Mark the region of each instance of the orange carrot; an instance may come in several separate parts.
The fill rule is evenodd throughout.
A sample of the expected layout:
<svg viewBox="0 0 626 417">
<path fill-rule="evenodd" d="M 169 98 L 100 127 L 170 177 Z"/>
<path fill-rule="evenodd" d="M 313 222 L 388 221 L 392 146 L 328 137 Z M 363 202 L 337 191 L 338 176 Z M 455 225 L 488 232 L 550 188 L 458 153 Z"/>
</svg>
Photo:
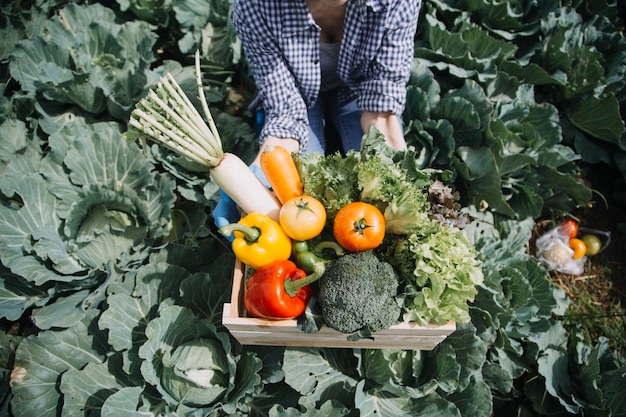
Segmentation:
<svg viewBox="0 0 626 417">
<path fill-rule="evenodd" d="M 260 159 L 261 168 L 280 203 L 283 204 L 293 197 L 297 197 L 303 195 L 303 187 L 295 164 L 289 151 L 281 146 L 267 147 L 261 154 Z"/>
</svg>

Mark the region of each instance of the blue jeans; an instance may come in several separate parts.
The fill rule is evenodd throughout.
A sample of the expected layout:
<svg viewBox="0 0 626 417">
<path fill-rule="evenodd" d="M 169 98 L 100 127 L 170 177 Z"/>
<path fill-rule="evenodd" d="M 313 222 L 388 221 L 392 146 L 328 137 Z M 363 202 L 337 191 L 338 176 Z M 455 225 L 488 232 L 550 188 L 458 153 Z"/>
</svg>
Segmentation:
<svg viewBox="0 0 626 417">
<path fill-rule="evenodd" d="M 356 99 L 342 104 L 338 103 L 336 99 L 336 95 L 331 93 L 321 94 L 316 103 L 308 110 L 309 128 L 309 139 L 307 147 L 303 151 L 303 153 L 316 152 L 324 154 L 328 148 L 335 149 L 339 148 L 345 151 L 350 150 L 360 150 L 363 133 L 361 125 L 361 120 L 362 110 L 356 105 Z M 329 121 L 340 138 L 326 136 L 326 125 Z M 327 143 L 327 140 L 337 140 L 338 138 L 342 143 Z"/>
<path fill-rule="evenodd" d="M 321 93 L 315 104 L 308 110 L 309 128 L 309 140 L 306 149 L 302 150 L 302 153 L 316 152 L 323 154 L 329 149 L 340 149 L 344 151 L 353 150 L 360 150 L 363 133 L 361 123 L 361 117 L 363 110 L 357 106 L 356 99 L 345 103 L 337 103 L 336 96 L 332 91 L 327 93 Z M 340 143 L 327 143 L 327 139 L 332 140 L 338 140 L 334 137 L 326 138 L 326 125 L 329 120 L 339 136 Z M 256 113 L 256 122 L 259 133 L 264 121 L 264 112 L 261 107 Z M 402 124 L 401 118 L 398 117 L 399 124 Z"/>
</svg>

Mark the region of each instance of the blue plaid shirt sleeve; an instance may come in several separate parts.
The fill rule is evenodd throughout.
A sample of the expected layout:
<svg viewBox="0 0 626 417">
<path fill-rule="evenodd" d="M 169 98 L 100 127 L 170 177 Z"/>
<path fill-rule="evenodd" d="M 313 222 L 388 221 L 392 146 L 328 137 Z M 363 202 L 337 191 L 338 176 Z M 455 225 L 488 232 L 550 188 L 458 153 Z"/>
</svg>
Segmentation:
<svg viewBox="0 0 626 417">
<path fill-rule="evenodd" d="M 277 2 L 269 2 L 261 0 L 243 1 L 236 0 L 233 4 L 232 13 L 232 18 L 256 83 L 266 115 L 266 121 L 260 134 L 261 142 L 270 136 L 281 138 L 293 138 L 299 140 L 301 148 L 305 148 L 308 137 L 308 127 L 307 106 L 298 87 L 292 69 L 286 60 L 278 41 L 282 19 L 280 6 L 270 7 Z"/>
<path fill-rule="evenodd" d="M 386 11 L 377 19 L 383 19 L 376 24 L 372 23 L 368 24 L 369 38 L 359 40 L 362 45 L 359 55 L 365 58 L 357 71 L 353 68 L 347 69 L 346 73 L 352 74 L 349 84 L 357 98 L 357 104 L 365 110 L 373 112 L 391 112 L 398 115 L 403 113 L 406 102 L 406 84 L 410 76 L 410 71 L 414 56 L 414 37 L 416 32 L 419 12 L 421 4 L 419 0 L 395 0 L 387 2 Z"/>
</svg>

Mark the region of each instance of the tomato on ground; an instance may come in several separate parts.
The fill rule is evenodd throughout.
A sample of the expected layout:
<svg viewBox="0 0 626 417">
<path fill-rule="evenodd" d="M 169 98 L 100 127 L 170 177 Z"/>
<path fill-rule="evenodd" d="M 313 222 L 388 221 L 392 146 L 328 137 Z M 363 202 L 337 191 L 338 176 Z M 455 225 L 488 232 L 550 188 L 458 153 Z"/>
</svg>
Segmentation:
<svg viewBox="0 0 626 417">
<path fill-rule="evenodd" d="M 333 227 L 334 236 L 336 240 L 344 249 L 354 252 L 364 251 L 376 248 L 382 243 L 385 233 L 385 223 L 384 216 L 378 208 L 371 204 L 363 202 L 352 202 L 341 208 L 337 213 L 334 220 Z"/>
<path fill-rule="evenodd" d="M 570 248 L 574 251 L 573 258 L 574 259 L 579 259 L 583 257 L 586 253 L 587 248 L 585 244 L 582 240 L 577 238 L 574 238 L 569 240 L 569 244 Z"/>
<path fill-rule="evenodd" d="M 566 219 L 559 224 L 558 229 L 559 234 L 563 235 L 569 239 L 573 239 L 577 236 L 579 227 L 578 222 L 572 219 Z"/>
<path fill-rule="evenodd" d="M 585 243 L 586 247 L 586 255 L 593 256 L 599 253 L 602 247 L 602 243 L 599 237 L 593 234 L 586 234 L 581 237 L 581 240 Z"/>
<path fill-rule="evenodd" d="M 281 226 L 287 235 L 293 239 L 302 241 L 311 239 L 319 235 L 322 231 L 326 223 L 327 218 L 325 209 L 322 203 L 314 197 L 306 195 L 292 198 L 285 202 L 280 210 L 279 217 L 279 221 Z"/>
</svg>

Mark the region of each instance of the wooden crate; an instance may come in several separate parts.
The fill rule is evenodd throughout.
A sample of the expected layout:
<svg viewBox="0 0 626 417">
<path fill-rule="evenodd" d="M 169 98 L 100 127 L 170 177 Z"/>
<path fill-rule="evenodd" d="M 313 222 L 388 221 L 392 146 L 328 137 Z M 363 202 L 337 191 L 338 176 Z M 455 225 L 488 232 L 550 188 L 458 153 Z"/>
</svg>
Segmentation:
<svg viewBox="0 0 626 417">
<path fill-rule="evenodd" d="M 243 304 L 245 271 L 241 264 L 238 260 L 235 265 L 231 298 L 231 302 L 224 305 L 223 314 L 223 324 L 242 345 L 295 346 L 325 347 L 338 348 L 364 348 L 422 350 L 431 350 L 456 329 L 456 322 L 451 322 L 441 325 L 418 326 L 412 323 L 398 323 L 386 330 L 374 333 L 374 339 L 365 339 L 354 341 L 347 340 L 347 334 L 339 332 L 325 326 L 316 333 L 306 333 L 297 328 L 297 320 L 271 320 L 248 317 Z"/>
</svg>

